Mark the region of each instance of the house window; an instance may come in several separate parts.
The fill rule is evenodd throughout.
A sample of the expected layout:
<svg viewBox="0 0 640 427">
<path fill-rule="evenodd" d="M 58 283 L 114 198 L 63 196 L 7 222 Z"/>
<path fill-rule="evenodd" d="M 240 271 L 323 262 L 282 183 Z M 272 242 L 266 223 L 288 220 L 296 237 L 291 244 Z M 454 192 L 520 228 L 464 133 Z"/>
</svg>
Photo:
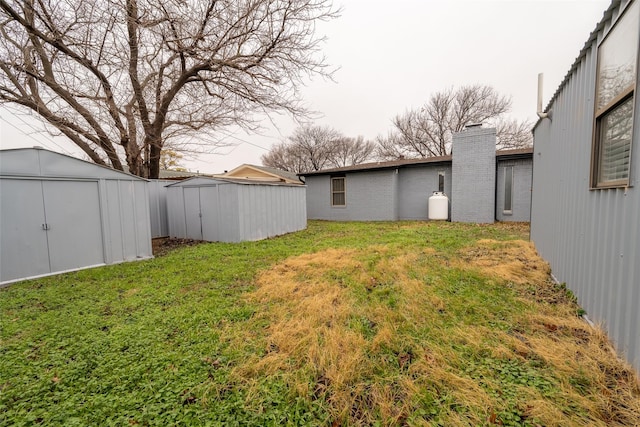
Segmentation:
<svg viewBox="0 0 640 427">
<path fill-rule="evenodd" d="M 438 171 L 438 191 L 440 192 L 444 192 L 445 184 L 445 173 L 444 171 L 440 171 L 439 173 Z"/>
<path fill-rule="evenodd" d="M 513 166 L 508 166 L 504 168 L 504 201 L 503 214 L 512 214 L 512 206 L 513 184 Z"/>
<path fill-rule="evenodd" d="M 594 144 L 592 156 L 592 169 L 591 173 L 592 187 L 601 188 L 624 186 L 629 184 L 634 96 L 637 74 L 637 65 L 640 7 L 640 0 L 636 0 L 629 5 L 601 44 L 598 49 Z"/>
<path fill-rule="evenodd" d="M 346 196 L 345 177 L 331 177 L 331 200 L 332 206 L 346 206 Z"/>
</svg>

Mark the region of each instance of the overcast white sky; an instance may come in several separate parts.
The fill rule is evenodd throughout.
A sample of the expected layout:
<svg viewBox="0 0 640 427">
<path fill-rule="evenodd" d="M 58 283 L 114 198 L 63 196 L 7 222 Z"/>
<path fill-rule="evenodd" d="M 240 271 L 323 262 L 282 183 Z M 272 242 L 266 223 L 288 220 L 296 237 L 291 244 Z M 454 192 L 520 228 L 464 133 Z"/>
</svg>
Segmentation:
<svg viewBox="0 0 640 427">
<path fill-rule="evenodd" d="M 335 74 L 335 82 L 320 80 L 310 81 L 301 94 L 309 107 L 321 115 L 314 124 L 331 126 L 349 136 L 363 135 L 367 139 L 391 130 L 391 118 L 409 108 L 421 106 L 431 93 L 453 86 L 478 83 L 491 85 L 501 93 L 513 97 L 512 117 L 535 120 L 538 72 L 545 73 L 544 104 L 548 102 L 609 4 L 611 0 L 576 0 L 572 1 L 542 0 L 517 1 L 399 0 L 337 0 L 335 4 L 343 7 L 341 18 L 318 25 L 318 32 L 328 37 L 324 49 L 328 63 L 339 68 Z M 278 130 L 266 120 L 263 135 L 248 135 L 240 131 L 223 130 L 220 135 L 225 141 L 237 145 L 184 162 L 186 167 L 194 171 L 216 173 L 231 169 L 242 163 L 260 164 L 260 155 L 291 133 L 296 126 L 293 120 L 284 116 L 274 116 Z M 57 151 L 82 157 L 81 152 L 64 139 L 36 133 L 37 120 L 27 115 L 17 115 L 0 108 L 0 148 L 28 147 L 38 145 Z"/>
</svg>

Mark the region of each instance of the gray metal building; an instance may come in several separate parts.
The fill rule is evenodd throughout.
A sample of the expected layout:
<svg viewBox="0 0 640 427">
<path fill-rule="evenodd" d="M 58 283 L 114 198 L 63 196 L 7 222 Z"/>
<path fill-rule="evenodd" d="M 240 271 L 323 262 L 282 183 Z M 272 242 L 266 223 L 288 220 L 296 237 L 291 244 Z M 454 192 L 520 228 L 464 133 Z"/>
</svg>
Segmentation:
<svg viewBox="0 0 640 427">
<path fill-rule="evenodd" d="M 435 157 L 363 164 L 302 174 L 307 186 L 307 210 L 309 219 L 349 221 L 398 220 L 428 220 L 428 200 L 434 191 L 442 191 L 450 197 L 453 220 L 477 222 L 492 222 L 496 219 L 503 221 L 529 221 L 530 210 L 532 149 L 495 151 L 495 129 L 477 127 L 470 129 L 454 139 L 454 156 Z M 470 146 L 466 151 L 461 147 L 455 148 L 458 143 Z"/>
<path fill-rule="evenodd" d="M 5 284 L 18 280 L 95 266 L 152 257 L 147 182 L 141 178 L 43 149 L 30 148 L 26 149 L 0 150 L 0 283 Z"/>
<path fill-rule="evenodd" d="M 170 237 L 212 241 L 233 242 L 258 240 L 300 230 L 306 228 L 306 188 L 300 185 L 259 182 L 218 178 L 207 178 L 199 177 L 185 180 L 167 186 L 167 201 Z"/>
<path fill-rule="evenodd" d="M 572 289 L 592 320 L 603 324 L 618 349 L 636 368 L 640 369 L 640 209 L 640 99 L 635 92 L 638 87 L 638 51 L 640 44 L 640 0 L 612 2 L 545 110 L 549 117 L 539 120 L 534 129 L 534 153 L 531 237 L 538 251 L 550 264 L 555 277 Z"/>
</svg>

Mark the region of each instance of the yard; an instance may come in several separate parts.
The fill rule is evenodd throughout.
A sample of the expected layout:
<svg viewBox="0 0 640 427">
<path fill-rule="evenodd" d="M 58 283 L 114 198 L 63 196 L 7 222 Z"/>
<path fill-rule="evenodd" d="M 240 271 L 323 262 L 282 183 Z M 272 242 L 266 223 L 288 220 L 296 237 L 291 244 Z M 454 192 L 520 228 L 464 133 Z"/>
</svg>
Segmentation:
<svg viewBox="0 0 640 427">
<path fill-rule="evenodd" d="M 0 425 L 121 425 L 256 425 L 465 425 L 584 426 L 640 425 L 640 391 L 634 371 L 614 356 L 606 336 L 577 317 L 582 313 L 570 291 L 549 281 L 548 268 L 526 241 L 529 229 L 523 225 L 481 226 L 431 222 L 345 223 L 310 222 L 308 230 L 260 242 L 233 244 L 205 243 L 172 249 L 152 260 L 116 265 L 11 285 L 0 291 Z"/>
</svg>

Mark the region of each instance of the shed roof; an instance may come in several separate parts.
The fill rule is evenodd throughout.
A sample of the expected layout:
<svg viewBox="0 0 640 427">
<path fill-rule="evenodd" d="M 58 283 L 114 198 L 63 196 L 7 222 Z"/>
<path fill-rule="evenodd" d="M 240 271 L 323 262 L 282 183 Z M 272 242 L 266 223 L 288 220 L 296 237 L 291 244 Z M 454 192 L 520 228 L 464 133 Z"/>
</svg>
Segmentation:
<svg viewBox="0 0 640 427">
<path fill-rule="evenodd" d="M 103 179 L 136 180 L 146 181 L 144 179 L 134 175 L 73 157 L 38 147 L 31 148 L 21 148 L 0 150 L 0 176 L 67 178 L 88 178 Z"/>
<path fill-rule="evenodd" d="M 406 159 L 401 159 L 392 161 L 367 163 L 344 167 L 328 169 L 298 174 L 300 176 L 306 176 L 321 175 L 348 172 L 364 171 L 389 169 L 408 166 L 441 163 L 449 163 L 453 160 L 451 155 L 445 156 L 437 156 L 424 158 Z M 496 157 L 500 159 L 508 157 L 511 158 L 522 158 L 531 157 L 533 153 L 533 148 L 523 148 L 521 149 L 499 150 L 496 153 Z"/>
<path fill-rule="evenodd" d="M 281 186 L 288 186 L 299 187 L 301 184 L 295 184 L 279 181 L 260 181 L 245 179 L 237 179 L 218 176 L 214 177 L 205 177 L 202 176 L 198 177 L 193 177 L 167 185 L 166 187 L 195 186 L 200 186 L 224 184 L 254 185 Z"/>
</svg>

